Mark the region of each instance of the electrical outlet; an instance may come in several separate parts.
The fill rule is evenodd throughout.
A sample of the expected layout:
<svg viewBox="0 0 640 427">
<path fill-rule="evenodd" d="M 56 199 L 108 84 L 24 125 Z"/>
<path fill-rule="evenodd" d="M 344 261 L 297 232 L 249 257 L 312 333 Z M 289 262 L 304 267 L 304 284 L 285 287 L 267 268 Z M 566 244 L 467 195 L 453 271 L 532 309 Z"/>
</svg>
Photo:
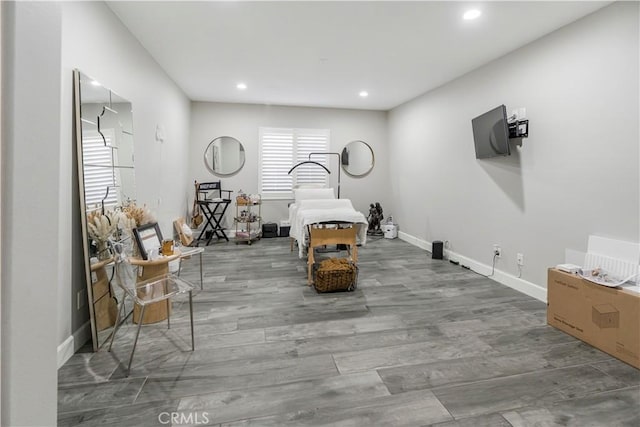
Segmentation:
<svg viewBox="0 0 640 427">
<path fill-rule="evenodd" d="M 517 263 L 519 266 L 523 266 L 524 264 L 524 255 L 522 253 L 518 253 L 517 256 Z"/>
<path fill-rule="evenodd" d="M 499 245 L 498 244 L 494 244 L 493 247 L 493 252 L 495 256 L 500 257 L 501 257 L 501 249 Z"/>
</svg>

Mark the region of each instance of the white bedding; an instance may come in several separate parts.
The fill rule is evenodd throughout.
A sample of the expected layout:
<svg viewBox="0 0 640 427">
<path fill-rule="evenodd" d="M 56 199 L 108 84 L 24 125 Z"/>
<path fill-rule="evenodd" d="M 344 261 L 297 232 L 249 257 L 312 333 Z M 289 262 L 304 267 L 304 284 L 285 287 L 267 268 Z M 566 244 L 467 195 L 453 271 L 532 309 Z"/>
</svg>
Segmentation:
<svg viewBox="0 0 640 427">
<path fill-rule="evenodd" d="M 289 205 L 289 224 L 292 228 L 289 233 L 291 237 L 294 237 L 293 231 L 295 231 L 295 227 L 296 215 L 299 204 L 304 200 L 311 200 L 330 199 L 335 200 L 335 196 L 333 188 L 313 188 L 306 187 L 294 189 L 294 203 Z"/>
<path fill-rule="evenodd" d="M 368 223 L 365 216 L 362 213 L 355 210 L 350 200 L 346 199 L 323 199 L 319 200 L 302 200 L 290 206 L 290 236 L 297 240 L 299 251 L 299 257 L 303 258 L 305 255 L 305 250 L 308 245 L 308 232 L 307 225 L 323 222 L 337 221 L 355 223 L 357 230 L 357 235 L 358 243 L 362 245 L 366 244 L 366 234 Z"/>
</svg>

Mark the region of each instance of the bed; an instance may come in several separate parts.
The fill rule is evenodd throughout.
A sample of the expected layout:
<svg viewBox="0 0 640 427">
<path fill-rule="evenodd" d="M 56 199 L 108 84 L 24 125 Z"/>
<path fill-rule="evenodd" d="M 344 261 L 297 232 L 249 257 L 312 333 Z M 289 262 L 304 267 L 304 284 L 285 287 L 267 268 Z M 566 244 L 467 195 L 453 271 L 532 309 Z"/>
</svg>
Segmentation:
<svg viewBox="0 0 640 427">
<path fill-rule="evenodd" d="M 290 235 L 293 249 L 293 240 L 298 242 L 298 254 L 301 259 L 307 254 L 308 272 L 309 283 L 311 283 L 311 272 L 314 261 L 313 248 L 324 245 L 344 244 L 348 245 L 351 258 L 357 262 L 357 246 L 366 244 L 366 234 L 368 223 L 366 218 L 362 213 L 355 210 L 350 200 L 346 199 L 335 199 L 333 195 L 333 189 L 307 189 L 295 191 L 295 202 L 289 206 Z"/>
</svg>

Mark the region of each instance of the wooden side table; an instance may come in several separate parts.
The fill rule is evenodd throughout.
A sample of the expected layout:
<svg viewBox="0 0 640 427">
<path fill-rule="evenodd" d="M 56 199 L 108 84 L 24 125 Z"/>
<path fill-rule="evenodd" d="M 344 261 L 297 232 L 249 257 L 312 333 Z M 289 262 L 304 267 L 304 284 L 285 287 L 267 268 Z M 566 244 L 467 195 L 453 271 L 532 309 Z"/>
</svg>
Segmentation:
<svg viewBox="0 0 640 427">
<path fill-rule="evenodd" d="M 168 263 L 181 257 L 181 252 L 175 249 L 173 255 L 167 256 L 162 256 L 153 260 L 144 260 L 137 258 L 130 258 L 130 263 L 139 267 L 137 281 L 140 282 L 169 273 Z M 167 319 L 170 314 L 171 306 L 169 300 L 151 304 L 146 306 L 144 318 L 142 320 L 142 324 L 156 323 Z M 133 322 L 138 323 L 140 319 L 140 308 L 134 304 Z"/>
<path fill-rule="evenodd" d="M 309 231 L 308 264 L 308 283 L 310 287 L 313 283 L 313 277 L 312 270 L 315 262 L 314 255 L 314 249 L 319 246 L 330 245 L 344 244 L 349 246 L 348 255 L 355 264 L 358 260 L 357 247 L 357 242 L 356 223 L 349 228 L 316 228 L 312 225 L 309 225 Z"/>
</svg>

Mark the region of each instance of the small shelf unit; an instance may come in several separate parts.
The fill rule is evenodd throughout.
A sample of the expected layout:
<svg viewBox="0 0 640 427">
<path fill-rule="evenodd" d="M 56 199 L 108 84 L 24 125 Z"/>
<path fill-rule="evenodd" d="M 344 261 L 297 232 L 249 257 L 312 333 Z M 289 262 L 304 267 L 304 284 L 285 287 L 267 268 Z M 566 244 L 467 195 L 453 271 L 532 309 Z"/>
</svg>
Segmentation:
<svg viewBox="0 0 640 427">
<path fill-rule="evenodd" d="M 245 242 L 251 245 L 253 241 L 260 239 L 262 236 L 261 199 L 261 195 L 244 196 L 240 194 L 236 199 L 236 213 L 234 218 L 235 228 L 235 243 Z"/>
</svg>

